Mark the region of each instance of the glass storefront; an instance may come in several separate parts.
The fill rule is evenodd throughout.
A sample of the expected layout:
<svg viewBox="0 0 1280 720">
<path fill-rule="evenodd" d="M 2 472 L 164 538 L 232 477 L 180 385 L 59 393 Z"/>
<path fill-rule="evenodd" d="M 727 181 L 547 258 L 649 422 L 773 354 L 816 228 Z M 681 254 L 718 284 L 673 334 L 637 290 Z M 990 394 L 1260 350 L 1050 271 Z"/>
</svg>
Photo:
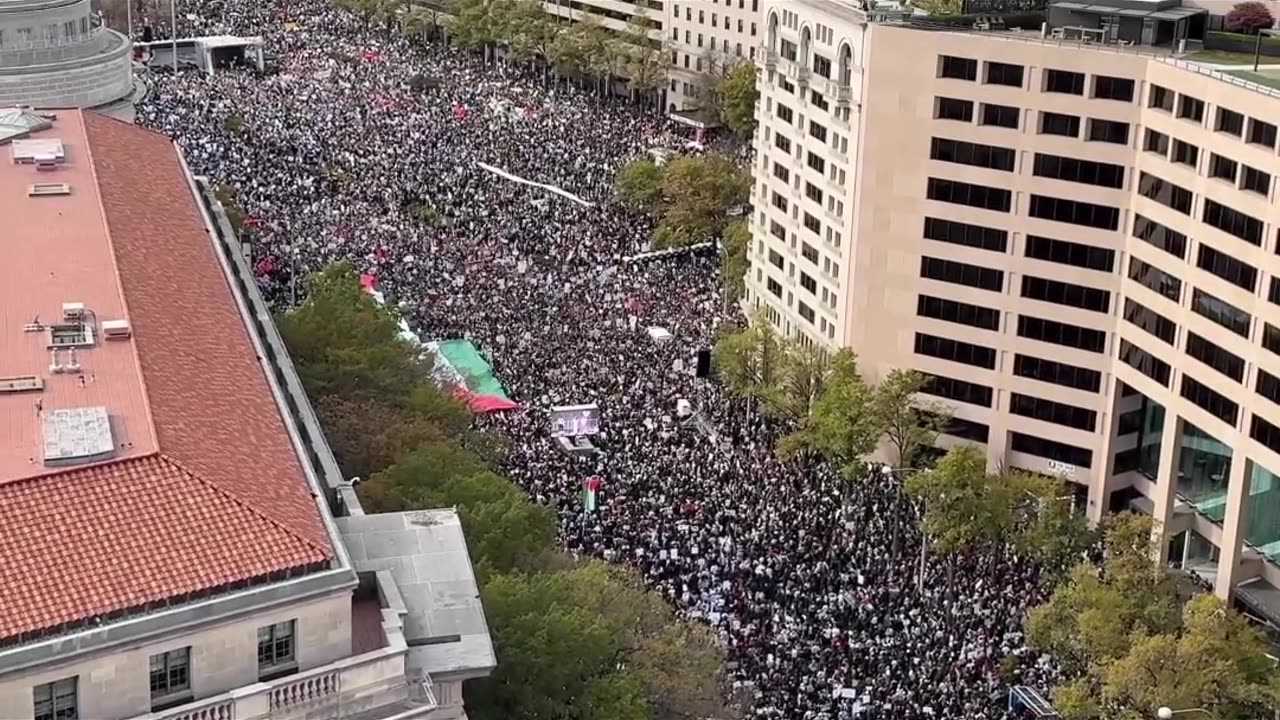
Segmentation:
<svg viewBox="0 0 1280 720">
<path fill-rule="evenodd" d="M 1252 469 L 1250 491 L 1247 503 L 1245 522 L 1245 538 L 1248 543 L 1273 560 L 1280 561 L 1280 477 L 1253 462 Z"/>
<path fill-rule="evenodd" d="M 1190 423 L 1184 421 L 1178 469 L 1177 493 L 1181 498 L 1215 523 L 1221 523 L 1225 516 L 1227 487 L 1232 458 L 1232 449 Z"/>
</svg>

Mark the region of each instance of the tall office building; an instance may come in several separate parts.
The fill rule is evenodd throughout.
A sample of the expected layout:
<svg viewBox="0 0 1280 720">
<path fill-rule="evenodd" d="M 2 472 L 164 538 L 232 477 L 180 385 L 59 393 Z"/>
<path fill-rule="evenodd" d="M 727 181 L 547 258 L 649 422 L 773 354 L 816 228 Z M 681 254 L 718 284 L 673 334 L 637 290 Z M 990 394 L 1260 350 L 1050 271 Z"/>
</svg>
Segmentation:
<svg viewBox="0 0 1280 720">
<path fill-rule="evenodd" d="M 0 253 L 5 269 L 0 287 L 0 640 L 0 717 L 16 720 L 208 720 L 332 718 L 454 720 L 465 717 L 460 683 L 489 673 L 495 661 L 458 517 L 452 510 L 367 515 L 342 477 L 226 218 L 168 138 L 94 113 L 65 109 L 53 117 L 25 111 L 0 112 Z"/>
<path fill-rule="evenodd" d="M 668 77 L 667 110 L 673 112 L 695 109 L 705 102 L 712 82 L 737 63 L 754 61 L 762 38 L 760 0 L 686 0 L 679 2 L 668 0 L 664 36 L 671 53 L 671 67 Z"/>
<path fill-rule="evenodd" d="M 1077 483 L 1091 517 L 1130 507 L 1154 514 L 1165 535 L 1164 552 L 1270 618 L 1280 618 L 1273 596 L 1280 583 L 1280 407 L 1280 212 L 1276 208 L 1278 93 L 1173 57 L 1189 30 L 1204 23 L 1203 9 L 1119 0 L 1107 7 L 1064 2 L 1050 8 L 1048 26 L 1030 31 L 936 32 L 871 17 L 851 5 L 820 0 L 765 2 L 767 34 L 761 51 L 752 253 L 746 305 L 761 307 L 782 331 L 818 344 L 853 347 L 867 376 L 880 377 L 893 368 L 915 368 L 929 375 L 928 394 L 956 409 L 941 445 L 972 441 L 986 446 L 990 464 L 1063 476 Z"/>
</svg>

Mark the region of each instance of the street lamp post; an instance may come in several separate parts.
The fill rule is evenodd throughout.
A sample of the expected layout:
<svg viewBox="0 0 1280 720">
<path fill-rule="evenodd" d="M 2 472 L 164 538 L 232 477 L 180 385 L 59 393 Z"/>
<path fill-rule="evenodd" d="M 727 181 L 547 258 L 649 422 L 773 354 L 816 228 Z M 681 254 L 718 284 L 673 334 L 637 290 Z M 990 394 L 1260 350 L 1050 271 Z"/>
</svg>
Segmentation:
<svg viewBox="0 0 1280 720">
<path fill-rule="evenodd" d="M 1169 720 L 1178 715 L 1189 713 L 1198 713 L 1213 720 L 1217 720 L 1216 716 L 1208 710 L 1203 708 L 1190 708 L 1174 710 L 1167 706 L 1163 706 L 1157 709 L 1157 717 L 1160 720 Z"/>
<path fill-rule="evenodd" d="M 1255 49 L 1255 54 L 1253 68 L 1253 72 L 1257 72 L 1259 67 L 1261 43 L 1264 36 L 1272 36 L 1275 31 L 1267 29 L 1259 29 L 1256 34 Z"/>
</svg>

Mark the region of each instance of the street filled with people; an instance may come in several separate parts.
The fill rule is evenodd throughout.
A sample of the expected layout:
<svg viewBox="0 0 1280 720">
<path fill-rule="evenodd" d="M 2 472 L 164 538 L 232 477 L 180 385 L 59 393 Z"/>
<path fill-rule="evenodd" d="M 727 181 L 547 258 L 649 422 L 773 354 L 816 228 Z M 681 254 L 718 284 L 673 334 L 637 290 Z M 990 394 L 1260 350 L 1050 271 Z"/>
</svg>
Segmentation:
<svg viewBox="0 0 1280 720">
<path fill-rule="evenodd" d="M 979 720 L 1002 717 L 1010 684 L 1046 685 L 1049 664 L 1026 647 L 1020 624 L 1027 607 L 1044 598 L 1036 568 L 1011 556 L 922 557 L 915 509 L 902 495 L 899 477 L 868 466 L 865 477 L 849 478 L 823 462 L 778 460 L 773 445 L 780 428 L 694 372 L 696 356 L 726 317 L 716 252 L 703 250 L 644 259 L 653 225 L 611 202 L 612 175 L 629 158 L 679 139 L 667 121 L 621 98 L 605 99 L 527 69 L 436 44 L 412 42 L 317 0 L 205 0 L 184 4 L 186 34 L 262 35 L 279 68 L 272 75 L 243 70 L 155 75 L 151 93 L 138 109 L 138 122 L 176 137 L 194 171 L 234 190 L 253 244 L 253 263 L 265 294 L 278 305 L 297 301 L 305 274 L 348 259 L 397 305 L 422 339 L 466 337 L 480 348 L 521 410 L 478 417 L 477 424 L 510 440 L 503 470 L 537 501 L 557 509 L 561 542 L 568 550 L 633 565 L 682 612 L 715 626 L 729 650 L 731 689 L 751 698 L 751 717 L 790 720 Z M 587 403 L 602 409 L 597 454 L 569 455 L 549 435 L 550 407 Z M 598 508 L 587 513 L 580 494 L 585 478 L 601 478 Z M 704 422 L 690 423 L 675 411 L 682 398 L 699 409 Z M 489 168 L 564 190 L 564 195 L 516 181 Z M 650 327 L 668 329 L 672 339 L 655 342 Z"/>
</svg>

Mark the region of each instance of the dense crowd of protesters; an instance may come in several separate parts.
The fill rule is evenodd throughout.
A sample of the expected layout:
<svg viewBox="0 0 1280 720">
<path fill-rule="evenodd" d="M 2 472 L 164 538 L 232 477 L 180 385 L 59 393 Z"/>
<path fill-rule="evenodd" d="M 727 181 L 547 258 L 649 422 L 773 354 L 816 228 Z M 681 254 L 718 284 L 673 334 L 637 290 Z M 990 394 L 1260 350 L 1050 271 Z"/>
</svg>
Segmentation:
<svg viewBox="0 0 1280 720">
<path fill-rule="evenodd" d="M 402 308 L 422 338 L 467 337 L 480 347 L 522 410 L 481 418 L 480 424 L 511 439 L 505 471 L 537 500 L 557 509 L 562 543 L 572 551 L 632 564 L 680 610 L 715 626 L 729 649 L 732 683 L 751 700 L 753 717 L 774 719 L 973 720 L 1001 717 L 1008 685 L 1044 681 L 1044 663 L 1025 647 L 1019 624 L 1026 607 L 1041 598 L 1035 569 L 1011 557 L 981 556 L 932 561 L 921 580 L 915 516 L 895 477 L 869 468 L 866 478 L 851 480 L 822 464 L 780 462 L 772 452 L 776 428 L 693 373 L 697 349 L 708 347 L 723 313 L 714 252 L 641 260 L 652 226 L 610 203 L 611 176 L 624 160 L 674 139 L 663 121 L 618 100 L 604 100 L 527 71 L 447 48 L 414 44 L 316 0 L 205 0 L 185 5 L 189 33 L 262 35 L 280 70 L 266 76 L 246 71 L 157 75 L 153 94 L 138 108 L 139 122 L 177 137 L 195 171 L 235 188 L 252 234 L 255 267 L 268 297 L 285 304 L 300 290 L 292 281 L 337 259 L 350 259 Z M 548 407 L 593 402 L 603 409 L 598 455 L 569 456 L 548 435 Z M 581 202 L 506 179 L 479 166 L 478 162 L 576 194 Z M 590 475 L 603 479 L 598 511 L 584 513 L 579 490 Z M 680 398 L 702 408 L 702 431 L 676 416 Z M 430 90 L 409 89 L 407 81 L 418 74 L 430 79 Z M 659 344 L 645 330 L 657 325 L 675 337 Z"/>
</svg>

